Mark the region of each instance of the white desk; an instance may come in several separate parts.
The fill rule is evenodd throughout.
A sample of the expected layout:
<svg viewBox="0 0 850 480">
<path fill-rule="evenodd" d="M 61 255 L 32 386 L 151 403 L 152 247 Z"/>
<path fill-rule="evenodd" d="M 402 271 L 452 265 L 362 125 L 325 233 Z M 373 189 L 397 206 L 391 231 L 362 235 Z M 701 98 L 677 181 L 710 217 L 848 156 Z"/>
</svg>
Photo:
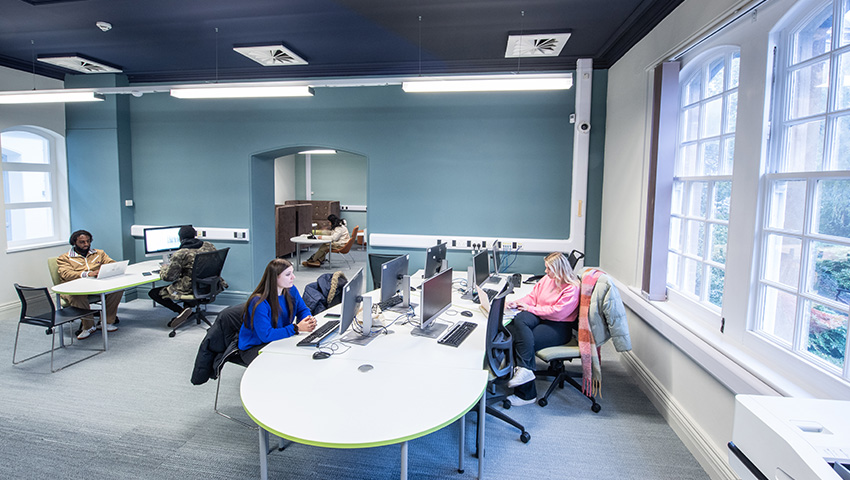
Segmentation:
<svg viewBox="0 0 850 480">
<path fill-rule="evenodd" d="M 458 315 L 439 317 L 442 322 L 473 321 L 480 324 L 458 348 L 438 344 L 436 339 L 411 336 L 412 325 L 397 323 L 389 327 L 390 334 L 381 334 L 366 346 L 353 345 L 345 352 L 320 361 L 311 359 L 315 349 L 295 346 L 303 335 L 280 340 L 267 345 L 244 373 L 240 387 L 242 402 L 247 413 L 260 426 L 259 445 L 262 479 L 267 479 L 268 432 L 302 444 L 336 448 L 363 448 L 401 443 L 401 479 L 407 478 L 407 442 L 436 431 L 460 419 L 459 471 L 463 469 L 464 415 L 478 404 L 479 408 L 479 437 L 483 443 L 485 410 L 484 398 L 488 377 L 484 365 L 486 317 L 475 309 L 471 318 Z M 292 413 L 306 404 L 321 415 L 299 415 Z M 483 478 L 483 455 L 479 455 L 479 478 Z M 372 366 L 372 370 L 363 373 L 357 368 L 366 363 Z M 380 420 L 375 419 L 375 406 L 380 406 Z M 339 312 L 339 305 L 328 311 Z M 396 317 L 391 313 L 386 322 Z M 361 411 L 356 402 L 362 402 Z M 458 312 L 463 308 L 451 307 Z"/>
<path fill-rule="evenodd" d="M 161 280 L 159 274 L 151 272 L 160 268 L 160 260 L 152 260 L 127 266 L 125 274 L 104 279 L 92 278 L 82 278 L 59 284 L 52 287 L 53 293 L 68 295 L 90 295 L 99 294 L 101 298 L 101 322 L 106 323 L 106 306 L 105 295 L 109 293 Z M 107 329 L 104 324 L 102 330 L 103 346 L 104 350 L 108 349 Z M 144 276 L 144 272 L 152 273 Z"/>
<path fill-rule="evenodd" d="M 301 249 L 300 245 L 304 244 L 307 245 L 315 245 L 328 244 L 330 248 L 331 241 L 330 238 L 324 239 L 319 238 L 311 239 L 306 235 L 303 234 L 298 236 L 290 238 L 290 241 L 296 244 L 296 249 L 297 261 L 295 265 L 295 270 L 299 272 L 302 261 L 301 260 Z"/>
</svg>

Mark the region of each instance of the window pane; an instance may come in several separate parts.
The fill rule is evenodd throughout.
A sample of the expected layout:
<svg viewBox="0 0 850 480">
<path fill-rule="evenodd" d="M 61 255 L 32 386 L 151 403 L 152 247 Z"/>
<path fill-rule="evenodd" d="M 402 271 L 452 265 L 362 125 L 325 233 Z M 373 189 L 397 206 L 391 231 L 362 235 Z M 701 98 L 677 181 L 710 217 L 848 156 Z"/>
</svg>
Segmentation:
<svg viewBox="0 0 850 480">
<path fill-rule="evenodd" d="M 45 172 L 7 171 L 3 173 L 4 183 L 4 197 L 6 204 L 10 204 L 26 202 L 48 202 L 52 200 L 50 181 L 50 174 Z"/>
<path fill-rule="evenodd" d="M 28 132 L 16 131 L 0 133 L 0 144 L 2 144 L 2 162 L 15 163 L 45 164 L 49 163 L 49 143 L 47 139 L 38 135 Z"/>
<path fill-rule="evenodd" d="M 737 98 L 738 100 L 737 92 L 733 92 L 727 96 L 726 107 L 726 120 L 724 133 L 731 133 L 735 132 L 736 128 L 737 112 Z"/>
<path fill-rule="evenodd" d="M 711 304 L 721 307 L 722 305 L 723 292 L 725 275 L 725 271 L 722 269 L 714 267 L 709 267 L 710 284 L 709 286 L 708 299 Z"/>
<path fill-rule="evenodd" d="M 729 72 L 729 89 L 736 88 L 738 85 L 739 74 L 740 60 L 740 52 L 736 51 L 731 56 Z"/>
<path fill-rule="evenodd" d="M 51 237 L 54 235 L 53 222 L 53 213 L 51 208 L 47 207 L 41 208 L 15 209 L 7 209 L 6 214 L 7 224 L 6 229 L 7 241 L 14 242 Z"/>
<path fill-rule="evenodd" d="M 702 128 L 700 138 L 702 138 L 719 135 L 721 130 L 722 110 L 722 98 L 719 98 L 705 103 L 702 112 L 703 116 L 702 121 Z"/>
<path fill-rule="evenodd" d="M 850 107 L 850 52 L 839 55 L 838 64 L 838 73 L 837 96 L 836 100 L 837 104 L 837 109 L 842 109 Z"/>
<path fill-rule="evenodd" d="M 703 258 L 703 251 L 705 226 L 704 222 L 690 220 L 685 221 L 684 244 L 685 252 L 689 254 Z"/>
<path fill-rule="evenodd" d="M 685 106 L 692 104 L 700 100 L 700 74 L 695 74 L 688 80 L 683 89 L 682 100 L 682 105 Z"/>
<path fill-rule="evenodd" d="M 845 115 L 835 119 L 835 128 L 834 128 L 832 145 L 830 157 L 826 170 L 850 170 L 850 116 Z"/>
<path fill-rule="evenodd" d="M 677 163 L 677 176 L 688 176 L 697 174 L 697 145 L 693 143 L 684 146 L 680 150 L 680 157 Z"/>
<path fill-rule="evenodd" d="M 723 143 L 724 147 L 721 174 L 727 175 L 731 175 L 733 170 L 734 164 L 734 157 L 735 137 L 724 139 Z"/>
<path fill-rule="evenodd" d="M 843 369 L 845 348 L 847 337 L 848 316 L 846 312 L 841 312 L 815 302 L 807 301 L 804 309 L 805 321 L 808 325 L 808 336 L 806 349 L 810 353 L 825 360 Z"/>
<path fill-rule="evenodd" d="M 697 139 L 699 120 L 699 115 L 700 107 L 696 106 L 686 109 L 683 113 L 683 140 L 686 141 Z"/>
<path fill-rule="evenodd" d="M 802 233 L 806 200 L 806 182 L 801 180 L 793 181 L 779 181 L 773 182 L 770 199 L 768 226 L 774 228 L 788 230 L 795 232 Z"/>
<path fill-rule="evenodd" d="M 845 0 L 842 2 L 841 17 L 841 25 L 840 30 L 841 32 L 840 45 L 843 46 L 850 44 L 850 0 Z"/>
<path fill-rule="evenodd" d="M 822 164 L 824 133 L 824 120 L 819 120 L 792 126 L 788 129 L 787 148 L 785 163 L 779 171 L 786 172 L 811 171 L 820 171 Z"/>
<path fill-rule="evenodd" d="M 850 247 L 823 242 L 813 242 L 811 249 L 811 256 L 807 281 L 807 291 L 828 299 L 838 301 L 847 305 L 850 300 Z"/>
<path fill-rule="evenodd" d="M 674 181 L 673 184 L 672 189 L 671 210 L 673 214 L 683 214 L 684 210 L 683 205 L 683 190 L 684 186 L 683 182 L 679 181 Z"/>
<path fill-rule="evenodd" d="M 712 218 L 720 220 L 729 220 L 729 209 L 731 197 L 731 182 L 727 181 L 722 182 L 716 182 L 714 186 L 714 192 L 711 216 Z"/>
<path fill-rule="evenodd" d="M 726 260 L 727 238 L 728 237 L 727 228 L 725 225 L 711 224 L 710 249 L 710 260 L 720 263 L 725 264 Z"/>
<path fill-rule="evenodd" d="M 793 339 L 793 335 L 796 313 L 796 301 L 798 297 L 768 286 L 764 286 L 764 309 L 761 321 L 761 330 L 769 334 L 782 340 L 790 345 Z"/>
<path fill-rule="evenodd" d="M 815 16 L 813 20 L 793 34 L 793 56 L 792 63 L 795 64 L 831 50 L 832 13 L 832 4 L 830 4 Z"/>
<path fill-rule="evenodd" d="M 677 251 L 681 251 L 682 247 L 682 237 L 681 232 L 682 220 L 678 218 L 672 217 L 670 223 L 670 235 L 669 248 Z"/>
<path fill-rule="evenodd" d="M 702 175 L 715 175 L 719 174 L 721 170 L 720 159 L 720 140 L 713 140 L 711 141 L 703 142 L 700 146 L 700 150 L 701 162 L 698 163 L 702 165 Z"/>
<path fill-rule="evenodd" d="M 817 190 L 815 210 L 814 230 L 818 233 L 850 239 L 850 180 L 821 180 L 817 182 Z"/>
<path fill-rule="evenodd" d="M 708 186 L 706 182 L 695 182 L 690 184 L 689 206 L 687 215 L 696 217 L 705 218 L 706 212 L 707 190 Z"/>
<path fill-rule="evenodd" d="M 683 258 L 682 260 L 683 272 L 683 283 L 681 286 L 681 290 L 691 295 L 699 297 L 702 287 L 702 264 L 691 259 Z"/>
<path fill-rule="evenodd" d="M 667 283 L 674 287 L 678 287 L 678 278 L 679 264 L 681 257 L 678 255 L 671 253 L 668 254 L 667 277 Z"/>
<path fill-rule="evenodd" d="M 711 62 L 708 67 L 707 72 L 706 91 L 705 98 L 711 97 L 720 93 L 723 91 L 724 69 L 724 58 L 721 57 Z"/>
<path fill-rule="evenodd" d="M 764 278 L 771 281 L 783 284 L 795 289 L 798 287 L 800 270 L 801 249 L 802 245 L 800 238 L 772 234 L 768 235 L 764 263 Z"/>
<path fill-rule="evenodd" d="M 822 61 L 799 69 L 792 72 L 791 77 L 790 106 L 790 118 L 794 119 L 826 112 L 827 98 L 829 83 L 829 65 L 827 61 Z"/>
</svg>

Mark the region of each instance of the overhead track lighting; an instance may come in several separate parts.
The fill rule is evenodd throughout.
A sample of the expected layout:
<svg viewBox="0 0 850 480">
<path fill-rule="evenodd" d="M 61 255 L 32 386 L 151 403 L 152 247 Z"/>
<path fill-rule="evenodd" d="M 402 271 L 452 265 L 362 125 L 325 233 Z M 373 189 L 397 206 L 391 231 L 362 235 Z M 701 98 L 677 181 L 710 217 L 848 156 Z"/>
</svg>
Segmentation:
<svg viewBox="0 0 850 480">
<path fill-rule="evenodd" d="M 0 92 L 0 104 L 24 104 L 47 103 L 90 102 L 104 100 L 104 96 L 89 90 L 69 90 L 38 90 L 24 91 Z"/>
<path fill-rule="evenodd" d="M 405 92 L 412 93 L 472 92 L 524 91 L 563 90 L 571 88 L 573 83 L 572 74 L 554 76 L 489 76 L 458 78 L 446 77 L 438 79 L 416 80 L 402 82 L 402 87 Z"/>
<path fill-rule="evenodd" d="M 237 98 L 291 97 L 308 96 L 313 96 L 314 92 L 309 86 L 275 85 L 259 83 L 255 84 L 220 84 L 175 86 L 170 89 L 170 94 L 174 97 L 184 99 Z"/>
</svg>

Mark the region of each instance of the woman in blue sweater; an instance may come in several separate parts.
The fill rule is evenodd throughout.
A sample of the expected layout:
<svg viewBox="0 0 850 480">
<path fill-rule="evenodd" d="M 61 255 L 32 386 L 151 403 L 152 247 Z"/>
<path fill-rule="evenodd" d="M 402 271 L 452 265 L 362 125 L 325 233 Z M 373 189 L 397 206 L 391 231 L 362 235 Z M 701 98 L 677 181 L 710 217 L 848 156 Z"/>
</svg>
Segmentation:
<svg viewBox="0 0 850 480">
<path fill-rule="evenodd" d="M 316 326 L 316 320 L 311 314 L 294 284 L 293 266 L 288 260 L 278 258 L 271 261 L 267 266 L 260 282 L 246 303 L 242 314 L 243 322 L 240 330 L 238 344 L 242 360 L 248 365 L 259 354 L 259 350 L 272 341 L 296 335 L 300 332 L 312 332 Z M 276 297 L 277 301 L 269 301 Z M 298 322 L 293 321 L 297 316 Z"/>
</svg>

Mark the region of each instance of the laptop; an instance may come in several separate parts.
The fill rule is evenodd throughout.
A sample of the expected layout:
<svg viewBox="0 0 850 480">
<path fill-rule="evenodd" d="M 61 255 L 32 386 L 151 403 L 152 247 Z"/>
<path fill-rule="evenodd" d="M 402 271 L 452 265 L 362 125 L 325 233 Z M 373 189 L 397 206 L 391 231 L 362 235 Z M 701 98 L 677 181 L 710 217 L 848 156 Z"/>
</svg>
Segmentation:
<svg viewBox="0 0 850 480">
<path fill-rule="evenodd" d="M 129 260 L 125 260 L 123 261 L 106 264 L 101 265 L 100 269 L 97 276 L 98 279 L 103 279 L 112 277 L 122 275 L 124 274 L 129 264 Z"/>
<path fill-rule="evenodd" d="M 479 308 L 485 315 L 489 315 L 490 307 L 490 301 L 482 300 L 488 298 L 487 294 L 481 286 L 475 286 L 476 290 L 478 293 L 479 299 L 481 299 L 480 303 Z M 517 309 L 512 309 L 505 306 L 504 311 L 504 320 L 511 319 L 520 311 Z"/>
</svg>

